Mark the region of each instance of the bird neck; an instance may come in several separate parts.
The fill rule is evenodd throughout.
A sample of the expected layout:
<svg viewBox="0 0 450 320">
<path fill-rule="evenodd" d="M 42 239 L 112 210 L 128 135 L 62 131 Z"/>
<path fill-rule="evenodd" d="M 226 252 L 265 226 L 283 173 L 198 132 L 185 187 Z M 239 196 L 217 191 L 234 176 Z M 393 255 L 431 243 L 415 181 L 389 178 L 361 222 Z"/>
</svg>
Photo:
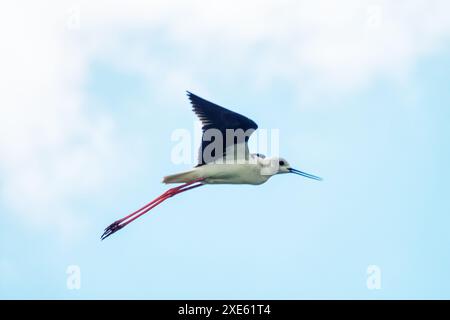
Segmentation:
<svg viewBox="0 0 450 320">
<path fill-rule="evenodd" d="M 260 168 L 261 175 L 270 176 L 276 175 L 278 173 L 278 169 L 277 166 L 274 166 L 275 160 L 277 159 L 273 158 L 258 158 L 257 161 L 258 165 Z"/>
</svg>

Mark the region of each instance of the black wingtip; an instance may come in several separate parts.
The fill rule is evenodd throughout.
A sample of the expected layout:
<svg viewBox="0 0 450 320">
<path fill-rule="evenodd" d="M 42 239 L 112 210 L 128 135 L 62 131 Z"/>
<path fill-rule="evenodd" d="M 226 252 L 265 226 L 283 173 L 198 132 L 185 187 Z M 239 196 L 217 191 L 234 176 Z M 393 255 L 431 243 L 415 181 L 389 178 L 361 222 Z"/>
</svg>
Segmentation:
<svg viewBox="0 0 450 320">
<path fill-rule="evenodd" d="M 187 90 L 186 89 L 186 94 L 188 98 L 191 103 L 193 102 L 193 96 L 195 96 L 193 93 Z"/>
<path fill-rule="evenodd" d="M 193 93 L 187 90 L 186 89 L 186 94 L 193 107 L 193 111 L 195 106 L 195 101 L 199 99 L 203 99 Z"/>
<path fill-rule="evenodd" d="M 124 225 L 120 225 L 120 221 L 116 221 L 110 225 L 105 229 L 103 235 L 102 233 L 101 239 L 102 241 L 114 233 L 118 231 L 122 228 L 124 227 Z"/>
</svg>

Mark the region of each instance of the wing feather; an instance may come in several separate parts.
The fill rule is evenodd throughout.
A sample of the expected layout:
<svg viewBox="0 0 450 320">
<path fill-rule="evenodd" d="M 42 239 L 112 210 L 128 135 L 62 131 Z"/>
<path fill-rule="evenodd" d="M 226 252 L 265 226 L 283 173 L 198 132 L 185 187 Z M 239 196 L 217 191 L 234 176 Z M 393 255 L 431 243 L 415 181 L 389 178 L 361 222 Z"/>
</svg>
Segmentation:
<svg viewBox="0 0 450 320">
<path fill-rule="evenodd" d="M 233 158 L 248 157 L 248 148 L 247 143 L 251 134 L 258 128 L 258 125 L 252 120 L 242 115 L 227 109 L 204 99 L 188 91 L 187 94 L 192 106 L 194 112 L 202 123 L 202 141 L 199 153 L 199 157 L 198 166 L 223 158 L 230 154 L 230 150 L 234 150 L 233 154 Z M 210 135 L 204 133 L 211 129 L 214 129 L 222 134 L 222 151 L 215 155 L 213 151 L 210 157 L 203 157 L 203 153 L 208 146 L 216 140 L 211 138 Z M 238 135 L 231 141 L 227 141 L 227 129 L 231 129 Z M 241 143 L 245 143 L 245 154 L 243 155 L 236 150 L 243 149 L 238 147 Z M 240 128 L 246 134 L 241 138 L 237 133 Z"/>
</svg>

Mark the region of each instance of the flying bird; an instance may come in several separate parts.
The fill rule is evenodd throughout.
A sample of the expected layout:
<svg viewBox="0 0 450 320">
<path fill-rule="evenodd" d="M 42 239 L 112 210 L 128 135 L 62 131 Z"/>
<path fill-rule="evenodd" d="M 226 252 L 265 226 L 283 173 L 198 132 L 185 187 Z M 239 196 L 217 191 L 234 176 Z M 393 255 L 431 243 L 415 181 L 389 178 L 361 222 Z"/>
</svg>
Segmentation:
<svg viewBox="0 0 450 320">
<path fill-rule="evenodd" d="M 168 184 L 180 183 L 180 185 L 170 189 L 138 210 L 114 222 L 105 229 L 101 239 L 103 240 L 146 213 L 167 199 L 183 192 L 209 184 L 242 184 L 259 185 L 265 183 L 273 176 L 279 174 L 293 173 L 311 179 L 322 180 L 320 177 L 292 168 L 285 158 L 275 157 L 267 158 L 259 153 L 251 154 L 248 147 L 248 141 L 251 135 L 258 127 L 254 121 L 244 116 L 208 101 L 188 91 L 187 95 L 192 105 L 193 110 L 202 123 L 202 138 L 199 155 L 198 164 L 191 170 L 163 177 L 163 183 Z"/>
</svg>

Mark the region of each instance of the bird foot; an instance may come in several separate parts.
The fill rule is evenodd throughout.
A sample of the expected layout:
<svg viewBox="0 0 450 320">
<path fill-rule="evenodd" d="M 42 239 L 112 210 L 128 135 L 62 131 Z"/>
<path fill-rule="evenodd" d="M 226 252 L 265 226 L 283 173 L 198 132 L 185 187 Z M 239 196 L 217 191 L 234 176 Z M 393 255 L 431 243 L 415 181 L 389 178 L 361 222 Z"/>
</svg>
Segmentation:
<svg viewBox="0 0 450 320">
<path fill-rule="evenodd" d="M 105 229 L 104 232 L 101 237 L 101 241 L 105 239 L 125 226 L 126 225 L 120 225 L 121 221 L 119 220 L 118 220 L 114 222 Z"/>
</svg>

